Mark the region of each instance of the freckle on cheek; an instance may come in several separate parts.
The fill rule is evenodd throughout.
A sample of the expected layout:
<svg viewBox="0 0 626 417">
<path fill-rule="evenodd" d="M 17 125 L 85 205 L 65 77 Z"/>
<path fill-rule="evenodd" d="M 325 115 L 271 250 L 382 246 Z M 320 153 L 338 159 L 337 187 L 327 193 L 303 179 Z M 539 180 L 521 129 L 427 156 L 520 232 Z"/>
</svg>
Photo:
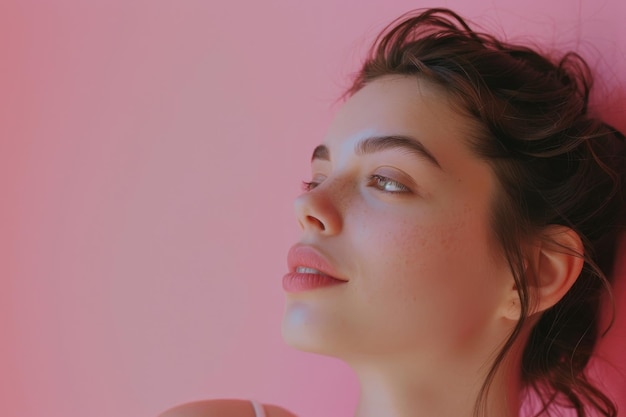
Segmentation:
<svg viewBox="0 0 626 417">
<path fill-rule="evenodd" d="M 450 249 L 450 244 L 451 240 L 449 235 L 447 234 L 443 234 L 442 236 L 441 234 L 440 244 L 443 249 L 448 250 Z"/>
</svg>

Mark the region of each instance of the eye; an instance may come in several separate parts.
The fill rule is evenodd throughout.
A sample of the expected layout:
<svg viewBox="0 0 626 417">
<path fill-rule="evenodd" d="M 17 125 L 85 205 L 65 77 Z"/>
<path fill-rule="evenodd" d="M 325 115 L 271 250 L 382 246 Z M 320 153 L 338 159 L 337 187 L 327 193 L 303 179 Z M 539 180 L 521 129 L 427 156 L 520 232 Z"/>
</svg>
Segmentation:
<svg viewBox="0 0 626 417">
<path fill-rule="evenodd" d="M 404 185 L 396 181 L 386 177 L 379 175 L 374 174 L 369 177 L 368 186 L 372 186 L 384 192 L 391 193 L 406 193 L 410 192 L 410 189 Z"/>
<path fill-rule="evenodd" d="M 302 188 L 303 192 L 308 192 L 312 190 L 321 184 L 326 178 L 326 176 L 318 173 L 318 174 L 313 175 L 313 178 L 309 181 L 303 181 L 302 184 Z"/>
<path fill-rule="evenodd" d="M 311 182 L 303 181 L 302 184 L 302 188 L 304 192 L 308 192 L 310 191 L 319 185 L 319 182 L 315 181 L 309 181 Z"/>
</svg>

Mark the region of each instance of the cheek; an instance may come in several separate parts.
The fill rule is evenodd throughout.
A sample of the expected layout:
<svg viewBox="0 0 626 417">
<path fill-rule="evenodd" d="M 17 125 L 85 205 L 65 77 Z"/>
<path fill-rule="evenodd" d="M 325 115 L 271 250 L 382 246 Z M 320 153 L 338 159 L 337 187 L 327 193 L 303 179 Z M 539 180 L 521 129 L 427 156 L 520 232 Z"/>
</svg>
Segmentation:
<svg viewBox="0 0 626 417">
<path fill-rule="evenodd" d="M 424 304 L 421 299 L 426 292 L 434 293 L 442 284 L 436 281 L 438 274 L 434 255 L 440 251 L 441 243 L 434 227 L 420 226 L 415 218 L 400 219 L 387 216 L 380 216 L 363 224 L 358 230 L 354 244 L 354 255 L 358 262 L 356 272 L 360 300 L 367 305 L 363 306 L 379 313 L 376 318 L 382 320 L 389 315 L 397 316 L 393 320 L 400 320 L 412 316 L 411 311 Z M 380 315 L 380 311 L 390 313 Z"/>
<path fill-rule="evenodd" d="M 474 331 L 475 327 L 488 318 L 495 305 L 497 294 L 495 283 L 496 275 L 490 262 L 486 226 L 461 215 L 433 216 L 426 218 L 413 217 L 401 220 L 395 219 L 380 219 L 362 228 L 360 239 L 364 266 L 361 270 L 362 280 L 359 285 L 364 300 L 371 311 L 386 312 L 372 319 L 384 326 L 396 322 L 399 331 L 407 327 L 420 331 L 427 331 L 433 334 L 441 332 L 446 337 Z"/>
<path fill-rule="evenodd" d="M 446 281 L 454 278 L 447 273 L 457 269 L 463 270 L 463 264 L 469 261 L 466 256 L 467 248 L 477 244 L 468 235 L 467 228 L 462 218 L 455 216 L 449 221 L 441 216 L 414 216 L 405 218 L 377 217 L 360 226 L 356 243 L 362 253 L 357 254 L 366 267 L 361 272 L 371 276 L 370 272 L 380 274 L 380 279 L 371 278 L 375 280 L 372 284 L 387 285 L 391 281 L 394 286 L 409 286 L 429 282 L 435 286 L 444 285 Z"/>
</svg>

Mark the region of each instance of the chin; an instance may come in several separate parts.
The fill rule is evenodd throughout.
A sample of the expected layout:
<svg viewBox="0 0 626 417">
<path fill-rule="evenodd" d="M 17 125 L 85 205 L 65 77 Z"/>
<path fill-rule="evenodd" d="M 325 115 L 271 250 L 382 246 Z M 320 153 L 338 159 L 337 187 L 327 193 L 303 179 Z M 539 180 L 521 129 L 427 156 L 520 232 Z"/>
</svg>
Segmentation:
<svg viewBox="0 0 626 417">
<path fill-rule="evenodd" d="M 338 343 L 341 339 L 337 333 L 337 329 L 330 323 L 324 323 L 325 320 L 316 319 L 307 313 L 306 307 L 293 305 L 287 308 L 283 317 L 282 326 L 281 330 L 283 339 L 287 345 L 297 350 L 329 356 L 337 357 L 339 349 Z"/>
</svg>

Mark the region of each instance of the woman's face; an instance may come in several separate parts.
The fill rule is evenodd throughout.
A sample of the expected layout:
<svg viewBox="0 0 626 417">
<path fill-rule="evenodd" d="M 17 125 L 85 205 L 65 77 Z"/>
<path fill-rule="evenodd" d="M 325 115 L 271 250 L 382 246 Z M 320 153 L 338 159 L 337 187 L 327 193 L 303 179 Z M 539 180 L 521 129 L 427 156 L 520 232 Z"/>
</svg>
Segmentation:
<svg viewBox="0 0 626 417">
<path fill-rule="evenodd" d="M 507 264 L 497 245 L 490 228 L 490 210 L 498 185 L 490 167 L 470 151 L 467 138 L 477 127 L 451 104 L 444 90 L 413 77 L 395 76 L 375 80 L 353 95 L 338 113 L 321 147 L 316 148 L 312 162 L 311 186 L 295 202 L 297 219 L 302 231 L 297 247 L 290 255 L 290 270 L 299 266 L 320 269 L 344 281 L 333 285 L 297 287 L 311 270 L 301 269 L 285 276 L 286 306 L 283 324 L 283 336 L 288 343 L 297 348 L 351 360 L 380 355 L 418 355 L 425 360 L 475 349 L 502 326 L 501 311 L 514 283 Z M 313 277 L 315 282 L 326 282 L 323 278 Z"/>
</svg>

